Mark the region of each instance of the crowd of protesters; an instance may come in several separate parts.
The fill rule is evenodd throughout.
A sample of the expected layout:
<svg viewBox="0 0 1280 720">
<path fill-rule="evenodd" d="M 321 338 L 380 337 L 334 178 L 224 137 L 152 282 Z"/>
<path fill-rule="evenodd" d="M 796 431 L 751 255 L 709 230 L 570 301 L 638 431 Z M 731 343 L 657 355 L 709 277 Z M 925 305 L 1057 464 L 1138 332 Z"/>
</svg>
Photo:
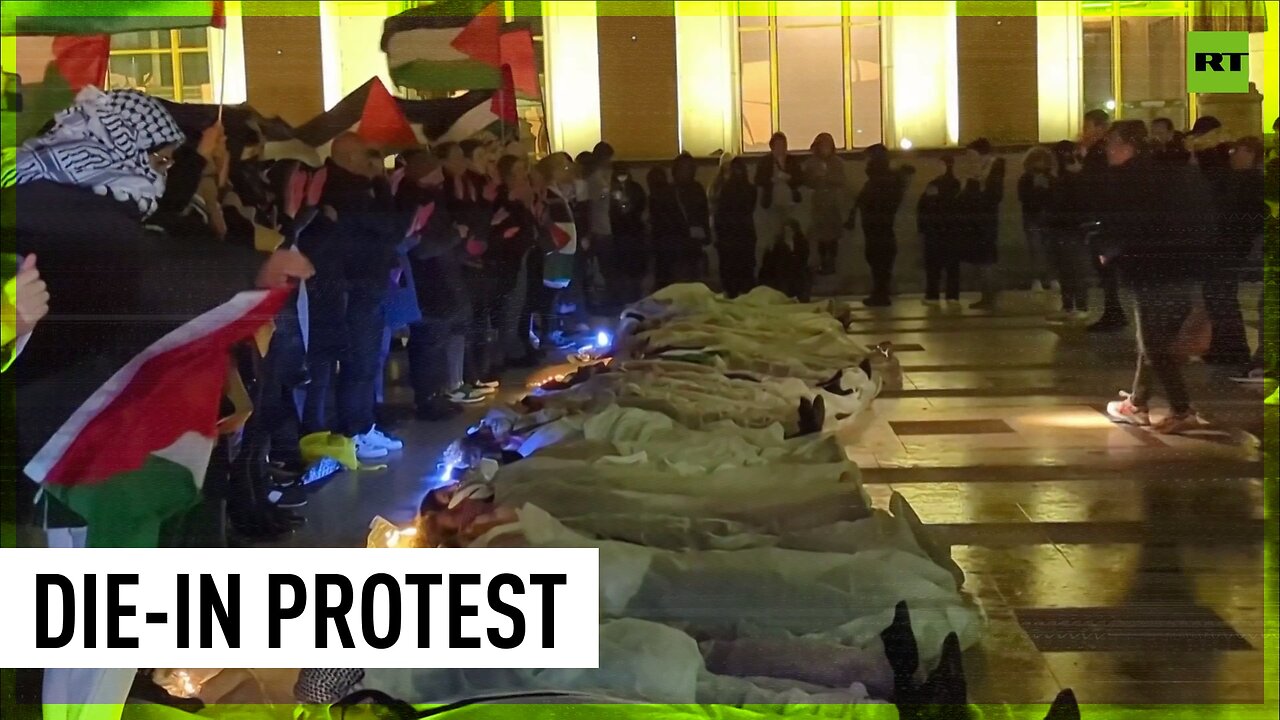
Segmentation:
<svg viewBox="0 0 1280 720">
<path fill-rule="evenodd" d="M 379 426 L 385 368 L 392 345 L 404 341 L 418 419 L 443 421 L 496 393 L 506 368 L 537 366 L 551 347 L 571 347 L 595 336 L 589 322 L 667 284 L 706 280 L 713 247 L 723 291 L 732 297 L 764 284 L 807 301 L 816 274 L 835 274 L 842 234 L 861 222 L 871 279 L 868 307 L 890 305 L 897 248 L 894 225 L 915 168 L 894 165 L 882 144 L 865 150 L 866 180 L 843 218 L 849 183 L 831 135 L 818 135 L 806 159 L 789 152 L 786 135 L 776 134 L 753 170 L 744 157 L 724 157 L 708 193 L 689 154 L 649 168 L 642 185 L 606 142 L 575 158 L 559 152 L 537 160 L 497 138 L 440 143 L 389 157 L 353 132 L 335 138 L 323 167 L 262 159 L 263 141 L 252 128 L 180 128 L 163 103 L 135 91 L 88 92 L 5 163 L 5 201 L 23 207 L 12 230 L 22 260 L 4 300 L 16 309 L 14 329 L 6 325 L 5 345 L 25 353 L 11 370 L 19 395 L 19 460 L 28 460 L 100 384 L 157 337 L 151 318 L 190 319 L 250 288 L 294 288 L 267 344 L 235 348 L 234 359 L 255 411 L 223 441 L 204 487 L 210 532 L 225 538 L 221 517 L 250 540 L 279 536 L 297 521 L 289 510 L 305 503 L 302 484 L 336 470 L 336 462 L 305 463 L 300 438 L 327 435 L 349 443 L 358 462 L 381 461 L 404 446 Z M 1128 325 L 1120 288 L 1127 286 L 1134 298 L 1141 361 L 1132 389 L 1107 409 L 1114 420 L 1146 426 L 1154 379 L 1174 409 L 1159 429 L 1179 433 L 1199 425 L 1180 373 L 1176 342 L 1198 297 L 1213 328 L 1207 361 L 1239 366 L 1243 381 L 1263 378 L 1263 353 L 1248 347 L 1237 291 L 1262 252 L 1264 146 L 1258 138 L 1228 139 L 1215 119 L 1202 117 L 1184 138 L 1167 122 L 1116 121 L 1095 110 L 1085 116 L 1082 137 L 1027 152 L 1016 188 L 1036 289 L 1061 293 L 1060 319 L 1085 317 L 1095 272 L 1105 305 L 1093 330 L 1115 330 Z M 1006 162 L 981 138 L 943 161 L 944 173 L 926 183 L 915 208 L 924 257 L 925 302 L 959 301 L 961 265 L 976 267 L 980 311 L 997 306 L 999 230 Z M 56 321 L 31 334 L 53 294 Z M 45 527 L 65 521 L 46 498 Z M 230 392 L 223 416 L 239 411 Z"/>
</svg>

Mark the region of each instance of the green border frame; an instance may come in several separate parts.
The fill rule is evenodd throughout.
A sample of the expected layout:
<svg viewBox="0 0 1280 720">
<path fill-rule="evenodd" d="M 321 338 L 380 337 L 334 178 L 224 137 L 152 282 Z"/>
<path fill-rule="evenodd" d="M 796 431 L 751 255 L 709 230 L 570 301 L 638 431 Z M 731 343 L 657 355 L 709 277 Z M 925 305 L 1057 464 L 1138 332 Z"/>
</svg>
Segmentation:
<svg viewBox="0 0 1280 720">
<path fill-rule="evenodd" d="M 1256 704 L 1157 705 L 1153 706 L 1092 704 L 1080 697 L 1082 716 L 1087 720 L 1274 720 L 1280 707 L 1277 620 L 1277 542 L 1280 536 L 1277 520 L 1277 432 L 1276 410 L 1265 410 L 1264 465 L 1264 703 Z M 692 717 L 732 720 L 781 716 L 776 708 L 759 706 L 737 709 L 726 706 L 611 705 L 607 706 L 493 705 L 476 707 L 450 716 L 520 719 L 553 718 L 560 720 L 631 720 Z M 0 11 L 9 16 L 23 14 L 23 8 L 40 6 L 46 15 L 81 17 L 130 15 L 128 1 L 90 2 L 83 0 L 31 3 L 7 0 Z M 557 5 L 562 11 L 611 16 L 669 16 L 675 13 L 674 3 L 657 0 L 604 0 L 592 9 L 587 2 Z M 201 715 L 222 720 L 274 717 L 297 717 L 300 712 L 325 718 L 326 708 L 300 705 L 209 705 Z M 786 717 L 851 717 L 890 720 L 898 715 L 892 706 L 791 705 Z M 1264 289 L 1264 327 L 1275 328 L 1280 315 L 1277 281 L 1277 238 L 1274 225 L 1267 238 Z M 1030 10 L 1031 2 L 964 2 L 962 16 L 1021 16 L 1045 14 L 1038 3 Z M 972 705 L 982 717 L 1039 720 L 1053 698 L 1047 698 L 1037 705 Z M 268 3 L 254 3 L 248 15 L 307 16 L 318 14 L 318 2 L 284 0 Z M 127 717 L 148 720 L 185 720 L 193 716 L 158 706 L 129 706 Z M 33 708 L 13 705 L 8 670 L 0 686 L 0 703 L 6 718 L 26 718 Z M 936 3 L 881 3 L 882 8 L 899 15 L 932 15 L 927 9 Z M 1280 63 L 1267 61 L 1263 93 L 1280 91 L 1277 73 Z M 1274 34 L 1280 21 L 1280 2 L 1269 0 L 1264 4 Z M 4 427 L 13 422 L 8 380 L 3 382 Z M 367 3 L 370 15 L 391 7 L 410 7 L 412 2 Z M 1267 339 L 1265 355 L 1269 367 L 1277 367 L 1276 338 Z M 718 3 L 709 2 L 696 12 L 684 3 L 681 8 L 699 15 L 718 14 Z M 0 547 L 11 547 L 15 541 L 11 522 L 5 522 Z M 13 122 L 3 126 L 3 147 L 13 147 Z M 3 433 L 5 459 L 11 457 L 11 433 Z M 192 2 L 190 16 L 200 16 L 200 2 Z M 17 470 L 6 461 L 0 467 L 6 475 Z M 68 715 L 93 709 L 67 707 Z M 358 8 L 359 4 L 343 3 L 343 10 Z M 1144 14 L 1141 8 L 1133 8 L 1133 14 Z M 1230 9 L 1237 3 L 1224 3 Z"/>
</svg>

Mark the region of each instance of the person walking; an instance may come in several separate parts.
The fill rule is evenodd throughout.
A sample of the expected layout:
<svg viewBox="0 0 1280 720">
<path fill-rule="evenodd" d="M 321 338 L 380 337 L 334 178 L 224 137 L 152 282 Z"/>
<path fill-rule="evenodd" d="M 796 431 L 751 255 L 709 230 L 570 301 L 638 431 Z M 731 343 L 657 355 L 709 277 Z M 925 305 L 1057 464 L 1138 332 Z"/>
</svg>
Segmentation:
<svg viewBox="0 0 1280 720">
<path fill-rule="evenodd" d="M 1076 154 L 1081 166 L 1083 188 L 1081 195 L 1082 229 L 1089 252 L 1104 295 L 1104 307 L 1101 317 L 1087 328 L 1091 332 L 1112 332 L 1128 327 L 1128 321 L 1120 300 L 1119 287 L 1119 277 L 1115 268 L 1101 265 L 1098 260 L 1100 253 L 1096 252 L 1096 204 L 1102 201 L 1103 187 L 1108 170 L 1106 151 L 1106 139 L 1111 117 L 1104 110 L 1094 109 L 1084 115 L 1081 134 L 1076 145 Z"/>
<path fill-rule="evenodd" d="M 723 291 L 728 297 L 733 298 L 750 291 L 756 284 L 756 243 L 755 212 L 758 194 L 749 177 L 746 160 L 741 157 L 734 157 L 724 164 L 714 188 L 715 207 L 714 226 L 720 276 Z"/>
<path fill-rule="evenodd" d="M 812 155 L 804 164 L 804 184 L 813 191 L 810 200 L 811 217 L 809 227 L 809 240 L 816 248 L 818 255 L 818 274 L 829 275 L 836 273 L 839 244 L 842 236 L 841 209 L 846 183 L 844 163 L 836 154 L 835 141 L 829 133 L 822 133 L 815 137 L 810 149 Z"/>
<path fill-rule="evenodd" d="M 940 302 L 945 278 L 945 300 L 949 302 L 960 302 L 960 283 L 958 246 L 963 240 L 963 234 L 958 232 L 956 207 L 961 185 L 954 172 L 955 158 L 947 154 L 941 158 L 945 171 L 927 184 L 917 204 L 917 227 L 922 243 L 926 277 L 925 304 L 933 305 Z"/>
<path fill-rule="evenodd" d="M 1099 231 L 1096 246 L 1101 266 L 1115 268 L 1134 294 L 1136 303 L 1138 362 L 1132 388 L 1107 405 L 1106 413 L 1113 422 L 1152 428 L 1162 434 L 1180 434 L 1202 428 L 1207 424 L 1194 410 L 1180 367 L 1184 360 L 1176 348 L 1178 335 L 1192 309 L 1192 296 L 1209 242 L 1197 229 L 1207 211 L 1207 199 L 1192 172 L 1172 173 L 1157 168 L 1148 155 L 1145 126 L 1139 121 L 1116 121 L 1107 134 L 1106 153 L 1110 168 L 1105 193 L 1098 207 Z M 1169 414 L 1153 426 L 1150 412 L 1154 380 L 1160 383 L 1170 406 Z"/>
</svg>

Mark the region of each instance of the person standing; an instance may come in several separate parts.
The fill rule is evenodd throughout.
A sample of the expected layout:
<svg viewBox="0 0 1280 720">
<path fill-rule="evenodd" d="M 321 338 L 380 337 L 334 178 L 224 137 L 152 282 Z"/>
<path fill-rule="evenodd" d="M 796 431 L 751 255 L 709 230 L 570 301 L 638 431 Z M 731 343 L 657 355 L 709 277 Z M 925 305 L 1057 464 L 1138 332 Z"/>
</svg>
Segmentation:
<svg viewBox="0 0 1280 720">
<path fill-rule="evenodd" d="M 927 184 L 917 204 L 917 228 L 922 241 L 926 279 L 925 304 L 936 304 L 940 301 L 943 279 L 945 274 L 945 299 L 950 302 L 960 302 L 960 283 L 958 246 L 963 240 L 963 234 L 957 231 L 956 205 L 960 190 L 960 183 L 954 173 L 955 159 L 947 154 L 942 159 L 945 172 Z"/>
<path fill-rule="evenodd" d="M 715 203 L 714 226 L 722 289 L 728 297 L 733 298 L 750 291 L 756 284 L 756 232 L 754 216 L 758 195 L 748 176 L 748 168 L 745 158 L 735 157 L 725 164 L 714 188 Z"/>
<path fill-rule="evenodd" d="M 1051 182 L 1043 216 L 1044 235 L 1050 263 L 1059 280 L 1061 296 L 1060 311 L 1050 316 L 1051 321 L 1079 320 L 1088 316 L 1088 284 L 1086 279 L 1084 238 L 1080 228 L 1083 218 L 1079 208 L 1084 190 L 1082 183 L 1082 166 L 1075 152 L 1075 144 L 1064 139 L 1053 146 L 1055 172 Z"/>
<path fill-rule="evenodd" d="M 962 184 L 959 203 L 969 237 L 963 252 L 963 260 L 977 268 L 981 293 L 981 299 L 969 307 L 975 310 L 995 310 L 999 291 L 998 269 L 999 214 L 1004 192 L 1005 160 L 994 156 L 990 142 L 983 137 L 969 143 L 963 165 Z"/>
<path fill-rule="evenodd" d="M 614 231 L 611 224 L 613 204 L 614 149 L 608 142 L 600 141 L 592 150 L 593 163 L 589 174 L 585 177 L 586 187 L 585 207 L 588 215 L 587 231 L 598 271 L 603 280 L 603 291 L 595 304 L 604 304 L 598 301 L 608 297 L 613 293 L 611 275 Z"/>
<path fill-rule="evenodd" d="M 679 262 L 685 269 L 685 282 L 698 282 L 706 277 L 706 249 L 711 243 L 709 206 L 706 189 L 696 178 L 697 164 L 689 153 L 682 153 L 673 160 L 671 172 L 676 201 L 683 225 Z"/>
<path fill-rule="evenodd" d="M 1239 281 L 1262 281 L 1264 227 L 1271 216 L 1265 200 L 1265 178 L 1263 169 L 1264 145 L 1259 137 L 1246 137 L 1237 141 L 1231 149 L 1228 188 L 1221 205 L 1221 251 L 1227 254 L 1227 261 L 1238 269 L 1233 275 L 1219 274 L 1216 282 L 1221 283 L 1214 293 L 1221 297 L 1238 297 Z M 1242 318 L 1238 313 L 1213 326 L 1214 339 L 1217 343 L 1220 330 L 1229 337 L 1223 341 L 1222 354 L 1215 358 L 1222 364 L 1238 358 L 1237 367 L 1243 372 L 1236 379 L 1248 382 L 1254 369 L 1262 370 L 1263 343 L 1259 342 L 1258 351 L 1250 356 Z M 1265 321 L 1259 325 L 1259 338 L 1266 336 Z M 1243 346 L 1243 357 L 1233 358 L 1237 351 L 1238 344 Z M 1253 375 L 1255 380 L 1263 378 L 1260 372 Z M 1238 316 L 1240 320 L 1239 327 L 1233 323 Z M 1206 291 L 1206 301 L 1212 296 Z"/>
<path fill-rule="evenodd" d="M 654 291 L 658 290 L 678 281 L 677 276 L 683 277 L 683 270 L 678 267 L 678 250 L 683 227 L 681 214 L 667 169 L 661 166 L 654 166 L 648 172 L 646 178 L 648 189 L 648 210 L 651 240 L 650 244 L 654 257 Z"/>
<path fill-rule="evenodd" d="M 1023 173 L 1019 179 L 1017 191 L 1022 213 L 1022 225 L 1033 277 L 1032 292 L 1042 292 L 1051 286 L 1051 276 L 1048 264 L 1044 232 L 1044 218 L 1049 198 L 1055 157 L 1045 147 L 1033 147 L 1025 156 L 1023 162 Z"/>
<path fill-rule="evenodd" d="M 1104 110 L 1095 109 L 1085 113 L 1081 134 L 1076 146 L 1076 154 L 1082 168 L 1082 231 L 1086 244 L 1092 246 L 1096 240 L 1096 232 L 1084 229 L 1096 222 L 1094 207 L 1102 201 L 1104 178 L 1107 173 L 1106 141 L 1110 118 Z M 1120 298 L 1119 289 L 1119 277 L 1115 268 L 1101 265 L 1098 260 L 1100 254 L 1090 247 L 1090 255 L 1104 295 L 1104 307 L 1101 317 L 1087 328 L 1091 332 L 1113 332 L 1127 327 L 1128 323 Z"/>
<path fill-rule="evenodd" d="M 886 307 L 891 306 L 892 279 L 897 250 L 894 223 L 904 195 L 909 177 L 915 172 L 910 164 L 894 170 L 890 165 L 888 149 L 881 143 L 867 148 L 867 181 L 860 193 L 845 227 L 852 229 L 856 223 L 857 215 L 861 213 L 865 247 L 865 256 L 871 271 L 872 285 L 870 296 L 863 303 L 869 307 Z"/>
<path fill-rule="evenodd" d="M 608 275 L 612 277 L 612 299 L 617 304 L 626 305 L 640 300 L 643 295 L 643 282 L 648 273 L 649 257 L 644 219 L 647 202 L 647 195 L 643 187 L 633 179 L 629 167 L 621 163 L 614 163 L 610 197 L 610 225 L 612 232 L 612 246 L 608 255 Z"/>
<path fill-rule="evenodd" d="M 789 154 L 787 135 L 779 132 L 772 135 L 769 142 L 769 153 L 758 161 L 754 179 L 760 193 L 759 207 L 761 211 L 760 233 L 764 236 L 757 250 L 756 266 L 761 266 L 762 255 L 776 243 L 783 242 L 787 224 L 801 200 L 800 189 L 803 183 L 803 167 L 799 159 Z"/>
<path fill-rule="evenodd" d="M 1110 168 L 1102 201 L 1098 206 L 1099 230 L 1096 246 L 1101 266 L 1115 268 L 1134 294 L 1136 302 L 1138 365 L 1131 390 L 1107 405 L 1107 414 L 1114 423 L 1151 427 L 1150 404 L 1154 392 L 1153 379 L 1161 384 L 1170 406 L 1170 414 L 1153 426 L 1160 434 L 1179 434 L 1205 427 L 1205 421 L 1194 411 L 1180 367 L 1184 359 L 1177 354 L 1176 339 L 1192 308 L 1192 297 L 1208 241 L 1197 229 L 1207 211 L 1207 199 L 1190 171 L 1171 174 L 1156 167 L 1147 154 L 1146 129 L 1140 121 L 1116 121 L 1107 134 L 1106 153 Z"/>
<path fill-rule="evenodd" d="M 820 133 L 814 140 L 810 148 L 812 155 L 804 164 L 804 177 L 806 186 L 812 190 L 809 240 L 815 245 L 818 253 L 818 274 L 830 275 L 836 272 L 839 245 L 843 231 L 841 220 L 841 206 L 846 183 L 843 161 L 837 156 L 835 142 L 829 133 Z"/>
</svg>

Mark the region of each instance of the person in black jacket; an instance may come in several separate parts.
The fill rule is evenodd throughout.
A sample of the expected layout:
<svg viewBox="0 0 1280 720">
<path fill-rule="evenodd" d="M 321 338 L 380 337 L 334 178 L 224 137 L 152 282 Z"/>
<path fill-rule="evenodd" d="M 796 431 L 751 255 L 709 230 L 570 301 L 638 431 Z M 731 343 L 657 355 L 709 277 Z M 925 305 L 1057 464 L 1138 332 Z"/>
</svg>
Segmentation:
<svg viewBox="0 0 1280 720">
<path fill-rule="evenodd" d="M 969 237 L 963 256 L 964 261 L 978 269 L 981 298 L 969 308 L 979 310 L 995 310 L 1000 284 L 997 275 L 1000 206 L 1003 199 L 1005 171 L 1005 160 L 994 156 L 990 141 L 980 138 L 968 144 L 959 203 Z"/>
<path fill-rule="evenodd" d="M 1044 217 L 1047 207 L 1054 166 L 1054 157 L 1047 148 L 1037 146 L 1028 151 L 1023 162 L 1023 172 L 1018 181 L 1017 192 L 1020 205 L 1024 235 L 1033 274 L 1032 290 L 1037 293 L 1048 289 L 1051 284 L 1051 277 L 1044 235 Z"/>
<path fill-rule="evenodd" d="M 1153 392 L 1152 375 L 1162 385 L 1172 411 L 1153 428 L 1162 434 L 1180 434 L 1201 428 L 1206 424 L 1192 407 L 1180 366 L 1183 361 L 1175 347 L 1179 333 L 1191 311 L 1194 287 L 1210 247 L 1201 227 L 1208 210 L 1204 183 L 1194 172 L 1173 172 L 1158 167 L 1146 154 L 1146 131 L 1141 121 L 1116 121 L 1108 133 L 1107 155 L 1110 168 L 1098 214 L 1100 221 L 1097 249 L 1100 264 L 1116 269 L 1135 295 L 1138 333 L 1139 364 L 1131 390 L 1107 405 L 1107 414 L 1116 423 L 1151 426 L 1149 407 Z"/>
<path fill-rule="evenodd" d="M 897 169 L 891 168 L 888 150 L 883 144 L 876 144 L 867 149 L 867 181 L 859 195 L 845 227 L 854 227 L 858 213 L 862 219 L 866 259 L 871 270 L 872 286 L 870 295 L 863 303 L 869 307 L 887 307 L 891 305 L 893 267 L 896 260 L 897 248 L 894 224 L 910 177 L 915 171 L 910 164 Z"/>
<path fill-rule="evenodd" d="M 1051 320 L 1083 319 L 1088 314 L 1088 287 L 1085 270 L 1085 246 L 1081 226 L 1084 216 L 1081 210 L 1085 188 L 1082 181 L 1082 166 L 1075 152 L 1075 144 L 1066 139 L 1055 144 L 1052 149 L 1055 169 L 1047 195 L 1042 219 L 1049 262 L 1059 280 L 1061 297 L 1061 310 L 1051 316 Z"/>
<path fill-rule="evenodd" d="M 695 245 L 690 233 L 690 226 L 680 191 L 670 180 L 667 170 L 661 167 L 653 167 L 647 176 L 649 195 L 649 214 L 655 260 L 655 291 L 674 283 L 692 282 L 696 280 L 697 267 L 693 253 L 695 249 L 701 254 L 700 245 Z"/>
<path fill-rule="evenodd" d="M 745 158 L 735 157 L 728 162 L 716 182 L 714 226 L 722 287 L 726 295 L 732 298 L 750 291 L 756 284 L 756 232 L 754 216 L 758 194 L 749 177 Z"/>
<path fill-rule="evenodd" d="M 1094 108 L 1084 115 L 1082 132 L 1076 146 L 1076 154 L 1082 169 L 1080 179 L 1083 187 L 1080 194 L 1081 232 L 1085 243 L 1090 246 L 1089 252 L 1104 295 L 1104 308 L 1101 317 L 1087 328 L 1091 332 L 1111 332 L 1127 327 L 1128 322 L 1120 300 L 1118 275 L 1114 268 L 1100 265 L 1095 247 L 1096 233 L 1091 228 L 1097 220 L 1097 206 L 1104 201 L 1105 182 L 1108 166 L 1106 155 L 1106 140 L 1110 119 L 1106 111 Z"/>
<path fill-rule="evenodd" d="M 778 132 L 772 135 L 769 141 L 769 154 L 759 159 L 755 172 L 754 181 L 760 192 L 759 208 L 763 211 L 760 231 L 763 241 L 758 248 L 757 264 L 762 266 L 762 255 L 776 243 L 784 240 L 787 224 L 802 201 L 801 191 L 804 181 L 804 170 L 802 160 L 788 153 L 788 138 L 784 133 Z"/>
<path fill-rule="evenodd" d="M 945 300 L 958 303 L 960 296 L 960 284 L 958 247 L 964 238 L 957 225 L 956 203 L 960 190 L 960 183 L 954 173 L 954 158 L 948 155 L 941 158 L 945 168 L 943 174 L 930 181 L 919 199 L 917 207 L 917 228 L 922 241 L 926 279 L 925 304 L 935 304 L 939 302 L 942 283 L 945 274 Z"/>
<path fill-rule="evenodd" d="M 705 277 L 706 265 L 706 248 L 711 242 L 709 204 L 706 189 L 696 178 L 697 166 L 693 157 L 688 153 L 682 153 L 673 160 L 671 174 L 677 203 L 685 228 L 680 249 L 680 262 L 688 269 L 689 281 L 698 282 Z"/>
<path fill-rule="evenodd" d="M 1230 151 L 1230 171 L 1225 181 L 1225 191 L 1219 199 L 1219 229 L 1221 234 L 1212 278 L 1204 284 L 1205 300 L 1212 324 L 1212 343 L 1205 362 L 1232 363 L 1246 372 L 1255 357 L 1250 354 L 1238 298 L 1239 283 L 1249 275 L 1256 280 L 1261 266 L 1261 245 L 1265 223 L 1270 213 L 1264 198 L 1265 179 L 1263 169 L 1264 145 L 1259 137 L 1245 137 L 1235 142 Z"/>
<path fill-rule="evenodd" d="M 231 299 L 238 292 L 256 287 L 281 287 L 312 274 L 311 264 L 299 253 L 274 253 L 265 261 L 257 252 L 196 236 L 182 242 L 144 229 L 143 222 L 154 213 L 165 188 L 165 176 L 173 161 L 173 151 L 185 137 L 157 100 L 133 91 L 86 91 L 77 98 L 76 111 L 54 121 L 49 131 L 18 149 L 12 187 L 3 190 L 5 234 L 19 255 L 38 255 L 41 275 L 54 299 L 48 316 L 26 345 L 21 362 L 11 369 L 20 421 L 15 428 L 18 467 L 24 466 L 68 419 L 102 385 L 143 350 L 174 329 Z M 155 530 L 149 543 L 159 542 L 158 528 L 148 525 L 148 509 L 139 507 L 140 518 L 112 518 L 124 528 L 136 523 L 140 538 Z M 83 523 L 64 509 L 50 511 L 50 520 L 63 528 Z M 109 168 L 85 166 L 81 158 L 109 153 L 117 159 Z M 17 508 L 33 508 L 34 486 L 23 482 Z M 76 124 L 77 115 L 96 117 L 95 123 Z"/>
<path fill-rule="evenodd" d="M 385 321 L 383 304 L 392 270 L 398 265 L 397 247 L 407 235 L 413 218 L 411 212 L 397 212 L 385 174 L 382 153 L 352 132 L 336 137 L 328 162 L 321 199 L 327 222 L 319 222 L 303 236 L 301 247 L 318 247 L 317 254 L 324 257 L 316 281 L 308 287 L 312 329 L 308 358 L 311 374 L 304 424 L 310 432 L 330 429 L 353 439 L 360 459 L 377 459 L 403 447 L 402 442 L 383 433 L 375 426 L 376 386 Z M 336 425 L 330 426 L 327 404 L 328 386 L 336 382 Z"/>
<path fill-rule="evenodd" d="M 632 177 L 629 167 L 621 162 L 613 164 L 609 202 L 610 252 L 602 259 L 608 285 L 615 304 L 626 305 L 640 300 L 643 294 L 643 283 L 649 268 L 649 256 L 644 219 L 648 198 L 643 186 Z"/>
</svg>

